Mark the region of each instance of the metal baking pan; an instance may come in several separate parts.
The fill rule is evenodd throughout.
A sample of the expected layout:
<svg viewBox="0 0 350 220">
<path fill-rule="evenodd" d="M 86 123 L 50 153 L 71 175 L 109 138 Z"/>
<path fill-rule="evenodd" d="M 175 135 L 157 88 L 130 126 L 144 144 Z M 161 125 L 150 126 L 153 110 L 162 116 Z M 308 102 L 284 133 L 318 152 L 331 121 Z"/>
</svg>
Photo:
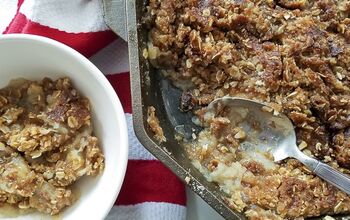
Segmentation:
<svg viewBox="0 0 350 220">
<path fill-rule="evenodd" d="M 212 183 L 208 182 L 198 170 L 192 165 L 183 148 L 174 138 L 176 133 L 175 127 L 183 125 L 187 122 L 191 122 L 190 115 L 180 112 L 179 107 L 179 99 L 181 91 L 174 87 L 166 80 L 161 77 L 142 55 L 143 49 L 147 47 L 147 29 L 141 23 L 141 19 L 144 13 L 145 6 L 147 2 L 138 0 L 126 0 L 129 52 L 132 92 L 133 116 L 134 127 L 136 135 L 140 141 L 149 151 L 169 168 L 181 179 L 196 193 L 226 219 L 244 219 L 243 215 L 234 211 L 227 206 L 221 198 L 219 188 Z M 147 122 L 147 110 L 148 106 L 154 106 L 156 109 L 156 114 L 164 131 L 164 134 L 167 139 L 166 143 L 159 144 L 153 137 L 153 133 L 149 128 Z"/>
<path fill-rule="evenodd" d="M 121 37 L 129 42 L 129 50 L 130 68 L 134 127 L 136 135 L 142 144 L 157 158 L 176 174 L 186 184 L 220 214 L 226 219 L 246 219 L 243 214 L 233 210 L 223 201 L 222 196 L 218 186 L 213 183 L 207 181 L 203 175 L 193 166 L 188 158 L 184 149 L 174 138 L 177 131 L 175 128 L 186 128 L 186 123 L 192 123 L 190 113 L 184 113 L 179 110 L 179 106 L 181 91 L 173 86 L 169 81 L 165 79 L 159 74 L 156 71 L 143 56 L 143 51 L 147 46 L 148 29 L 142 23 L 142 18 L 145 12 L 145 8 L 147 4 L 148 0 L 126 0 L 125 7 L 122 0 L 104 0 L 105 19 L 108 25 L 117 33 L 121 33 Z M 147 123 L 147 108 L 153 105 L 156 109 L 156 114 L 164 131 L 167 142 L 160 144 L 155 138 Z M 343 216 L 338 219 L 345 219 Z M 126 19 L 122 16 L 126 14 Z"/>
<path fill-rule="evenodd" d="M 227 206 L 221 198 L 219 188 L 215 185 L 206 181 L 202 174 L 193 166 L 187 157 L 184 149 L 175 139 L 175 127 L 181 125 L 181 121 L 186 121 L 191 120 L 190 115 L 180 112 L 179 107 L 179 99 L 181 91 L 174 87 L 151 67 L 147 60 L 142 55 L 143 49 L 147 47 L 147 29 L 141 24 L 141 20 L 144 13 L 146 1 L 128 0 L 126 5 L 128 34 L 129 52 L 133 110 L 133 117 L 134 127 L 136 135 L 142 144 L 156 157 L 161 161 L 181 179 L 186 183 L 196 193 L 226 219 L 243 219 L 242 215 L 234 211 Z M 153 137 L 153 133 L 149 128 L 147 122 L 147 110 L 148 106 L 154 106 L 156 109 L 156 114 L 164 131 L 164 134 L 167 139 L 166 143 L 159 144 Z"/>
</svg>

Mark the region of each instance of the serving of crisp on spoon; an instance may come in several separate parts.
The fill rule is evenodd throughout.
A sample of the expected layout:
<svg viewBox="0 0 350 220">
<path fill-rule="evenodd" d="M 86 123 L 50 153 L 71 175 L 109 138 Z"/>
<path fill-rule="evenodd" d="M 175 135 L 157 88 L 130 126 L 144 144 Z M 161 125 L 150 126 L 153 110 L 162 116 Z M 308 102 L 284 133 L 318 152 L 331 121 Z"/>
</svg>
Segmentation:
<svg viewBox="0 0 350 220">
<path fill-rule="evenodd" d="M 230 97 L 222 97 L 224 98 L 217 99 L 208 105 L 207 112 L 215 113 L 218 105 L 220 105 L 230 109 L 231 113 L 227 116 L 231 123 L 242 128 L 247 135 L 247 139 L 243 142 L 241 144 L 249 147 L 255 145 L 255 147 L 265 148 L 264 150 L 270 152 L 273 156 L 275 162 L 278 162 L 287 158 L 292 158 L 296 159 L 302 163 L 311 171 L 318 176 L 346 193 L 350 195 L 350 177 L 328 165 L 317 160 L 303 153 L 298 147 L 296 143 L 296 136 L 293 124 L 289 118 L 284 114 L 275 112 L 272 108 L 264 104 L 254 101 L 240 98 Z"/>
</svg>

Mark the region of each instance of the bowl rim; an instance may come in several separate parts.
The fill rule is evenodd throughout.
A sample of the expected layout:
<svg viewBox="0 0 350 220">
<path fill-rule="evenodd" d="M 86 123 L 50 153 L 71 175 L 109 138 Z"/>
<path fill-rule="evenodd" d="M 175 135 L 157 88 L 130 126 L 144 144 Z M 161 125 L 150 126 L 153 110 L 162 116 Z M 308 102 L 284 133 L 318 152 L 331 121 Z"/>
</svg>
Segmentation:
<svg viewBox="0 0 350 220">
<path fill-rule="evenodd" d="M 118 147 L 120 148 L 120 152 L 122 160 L 118 169 L 120 169 L 120 176 L 115 176 L 121 180 L 115 185 L 113 193 L 109 193 L 109 199 L 105 198 L 104 201 L 108 206 L 103 207 L 103 214 L 100 219 L 105 219 L 112 208 L 120 192 L 122 185 L 124 181 L 127 167 L 129 146 L 128 139 L 127 125 L 124 111 L 119 98 L 111 85 L 103 73 L 89 60 L 84 56 L 74 49 L 64 44 L 52 39 L 45 37 L 36 35 L 26 34 L 7 34 L 5 35 L 0 35 L 0 43 L 4 42 L 19 41 L 31 43 L 41 43 L 47 46 L 51 46 L 56 50 L 60 50 L 71 55 L 79 62 L 89 70 L 89 74 L 92 74 L 95 79 L 102 85 L 106 94 L 106 98 L 108 98 L 111 105 L 118 121 L 118 125 L 120 134 L 120 138 L 118 141 Z"/>
</svg>

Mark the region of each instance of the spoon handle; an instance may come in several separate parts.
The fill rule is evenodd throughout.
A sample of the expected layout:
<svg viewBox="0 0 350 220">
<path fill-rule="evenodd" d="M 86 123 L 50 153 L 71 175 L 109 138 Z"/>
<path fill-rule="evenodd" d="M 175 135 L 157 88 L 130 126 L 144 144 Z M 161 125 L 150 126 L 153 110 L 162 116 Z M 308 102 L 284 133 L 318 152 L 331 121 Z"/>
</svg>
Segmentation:
<svg viewBox="0 0 350 220">
<path fill-rule="evenodd" d="M 320 162 L 319 161 L 314 170 L 314 173 L 331 184 L 335 186 L 343 191 L 349 195 L 350 195 L 350 177 L 344 174 L 328 165 L 324 163 Z"/>
<path fill-rule="evenodd" d="M 310 169 L 314 173 L 321 178 L 336 187 L 349 195 L 350 195 L 350 177 L 335 169 L 328 165 L 308 156 L 304 154 L 299 150 L 297 150 L 293 156 L 293 157 L 297 159 Z"/>
</svg>

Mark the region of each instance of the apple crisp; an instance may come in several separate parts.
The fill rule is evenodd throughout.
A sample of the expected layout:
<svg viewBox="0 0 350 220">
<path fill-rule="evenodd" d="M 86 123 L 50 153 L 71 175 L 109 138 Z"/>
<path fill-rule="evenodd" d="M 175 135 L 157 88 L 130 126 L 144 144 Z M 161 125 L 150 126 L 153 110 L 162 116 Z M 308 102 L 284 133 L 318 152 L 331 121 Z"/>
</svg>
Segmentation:
<svg viewBox="0 0 350 220">
<path fill-rule="evenodd" d="M 155 111 L 156 110 L 155 107 L 151 106 L 148 107 L 147 118 L 147 122 L 151 130 L 154 134 L 155 140 L 156 138 L 159 143 L 166 142 L 166 138 L 165 138 L 163 130 L 161 126 L 160 125 L 159 119 L 157 117 Z"/>
<path fill-rule="evenodd" d="M 280 219 L 312 217 L 330 214 L 350 214 L 350 201 L 347 195 L 315 176 L 297 161 L 290 159 L 276 165 L 268 155 L 243 153 L 239 147 L 243 134 L 229 126 L 230 122 L 224 115 L 214 115 L 205 118 L 205 107 L 216 98 L 227 96 L 243 97 L 265 103 L 277 112 L 283 112 L 291 119 L 295 127 L 298 147 L 305 153 L 322 161 L 347 174 L 350 173 L 350 50 L 348 44 L 350 40 L 350 1 L 344 0 L 237 0 L 233 1 L 223 0 L 150 0 L 144 21 L 150 30 L 149 34 L 148 57 L 151 63 L 183 90 L 180 108 L 184 111 L 192 111 L 197 115 L 204 129 L 186 148 L 195 165 L 209 180 L 218 184 L 223 191 L 224 200 L 234 209 L 244 213 L 250 219 Z"/>
<path fill-rule="evenodd" d="M 55 81 L 46 78 L 41 81 L 14 80 L 5 88 L 0 90 L 0 205 L 9 204 L 20 209 L 33 209 L 46 214 L 55 215 L 61 212 L 64 208 L 73 204 L 78 198 L 72 191 L 74 184 L 83 176 L 96 176 L 104 170 L 104 157 L 98 143 L 98 139 L 94 136 L 91 121 L 91 114 L 89 100 L 81 96 L 73 86 L 69 78 L 61 78 Z"/>
</svg>

